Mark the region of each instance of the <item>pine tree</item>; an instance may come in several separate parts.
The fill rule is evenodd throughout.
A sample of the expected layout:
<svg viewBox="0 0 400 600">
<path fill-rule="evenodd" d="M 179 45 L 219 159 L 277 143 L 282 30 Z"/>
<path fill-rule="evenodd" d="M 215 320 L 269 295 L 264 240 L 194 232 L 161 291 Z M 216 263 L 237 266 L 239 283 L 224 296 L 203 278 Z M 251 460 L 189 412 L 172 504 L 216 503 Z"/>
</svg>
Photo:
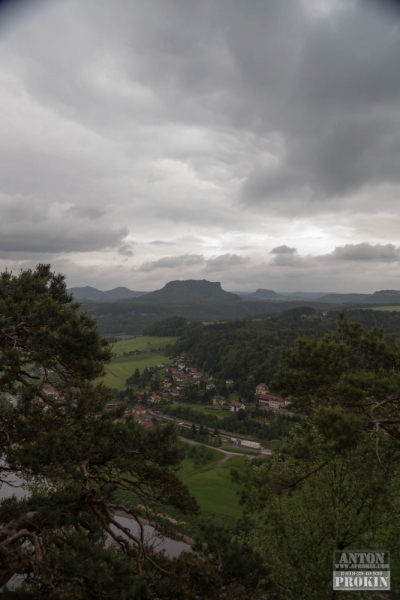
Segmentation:
<svg viewBox="0 0 400 600">
<path fill-rule="evenodd" d="M 96 598 L 124 599 L 142 597 L 152 584 L 162 587 L 165 576 L 177 566 L 146 546 L 142 526 L 136 536 L 121 530 L 115 512 L 123 511 L 139 523 L 151 498 L 185 512 L 196 512 L 197 504 L 175 473 L 183 454 L 177 441 L 175 426 L 170 424 L 147 431 L 132 419 L 122 420 L 124 406 L 113 411 L 102 411 L 111 397 L 110 392 L 103 384 L 94 382 L 104 371 L 104 364 L 111 359 L 110 346 L 97 332 L 94 320 L 82 313 L 67 292 L 63 276 L 52 273 L 48 265 L 40 265 L 33 271 L 26 271 L 16 276 L 6 271 L 0 275 L 0 426 L 1 478 L 11 471 L 29 483 L 30 497 L 22 499 L 3 500 L 0 505 L 0 587 L 15 574 L 30 574 L 28 583 L 36 597 L 85 599 Z M 122 490 L 131 498 L 125 504 L 118 501 Z M 113 547 L 105 544 L 106 535 L 115 542 Z"/>
</svg>

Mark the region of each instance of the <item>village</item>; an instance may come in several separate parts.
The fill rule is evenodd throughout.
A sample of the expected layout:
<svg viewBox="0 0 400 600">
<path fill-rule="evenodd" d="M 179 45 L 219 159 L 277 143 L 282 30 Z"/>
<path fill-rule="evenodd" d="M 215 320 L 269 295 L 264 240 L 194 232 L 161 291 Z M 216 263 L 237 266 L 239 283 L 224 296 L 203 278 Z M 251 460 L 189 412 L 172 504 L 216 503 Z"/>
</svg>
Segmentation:
<svg viewBox="0 0 400 600">
<path fill-rule="evenodd" d="M 227 396 L 236 396 L 233 392 L 225 396 L 219 395 L 217 391 L 220 381 L 217 375 L 208 375 L 192 365 L 191 355 L 182 352 L 172 364 L 161 363 L 149 370 L 149 385 L 145 389 L 137 391 L 137 403 L 126 409 L 124 417 L 131 417 L 138 421 L 144 428 L 153 428 L 157 420 L 168 420 L 168 417 L 159 410 L 168 405 L 178 405 L 187 406 L 189 402 L 195 409 L 196 403 L 191 404 L 189 398 L 191 390 L 209 392 L 210 402 L 203 407 L 208 411 L 222 411 L 226 414 L 236 413 L 239 419 L 241 414 L 246 415 L 246 405 L 241 399 L 236 400 Z M 267 383 L 260 383 L 255 387 L 254 402 L 251 406 L 252 411 L 256 407 L 263 421 L 266 417 L 261 415 L 293 415 L 290 411 L 290 400 L 281 398 L 270 391 Z M 245 439 L 242 435 L 232 434 L 237 437 L 230 437 L 230 432 L 225 432 L 224 443 L 234 443 L 258 450 L 262 450 L 260 442 Z M 185 422 L 178 423 L 181 429 L 190 427 L 194 421 L 185 418 Z M 229 392 L 234 387 L 234 379 L 226 379 L 225 383 Z M 107 405 L 105 409 L 110 410 L 118 407 L 119 402 L 112 402 Z"/>
<path fill-rule="evenodd" d="M 267 384 L 262 382 L 256 385 L 253 403 L 247 405 L 233 391 L 235 383 L 233 379 L 227 379 L 223 382 L 228 392 L 225 397 L 217 393 L 222 381 L 215 375 L 208 375 L 193 365 L 191 356 L 183 351 L 178 358 L 169 364 L 161 363 L 145 371 L 147 384 L 140 384 L 136 378 L 136 385 L 132 384 L 132 377 L 127 380 L 127 391 L 131 394 L 123 414 L 118 416 L 116 420 L 134 419 L 145 428 L 154 428 L 157 421 L 171 420 L 161 409 L 167 405 L 201 407 L 210 414 L 214 411 L 221 411 L 226 415 L 236 413 L 239 419 L 247 418 L 247 409 L 256 410 L 260 420 L 268 420 L 262 415 L 293 415 L 290 411 L 290 400 L 282 398 L 272 392 Z M 44 373 L 41 368 L 32 371 L 32 374 L 43 378 L 40 394 L 45 398 L 60 402 L 63 398 L 58 389 L 56 374 L 51 372 Z M 262 451 L 261 443 L 234 432 L 224 431 L 223 443 L 238 444 L 255 450 Z M 209 402 L 200 406 L 193 398 L 193 392 L 206 392 Z M 180 433 L 184 438 L 186 429 L 193 426 L 193 420 L 187 418 L 178 422 Z M 124 403 L 124 398 L 119 397 L 105 405 L 105 411 L 117 409 Z"/>
</svg>

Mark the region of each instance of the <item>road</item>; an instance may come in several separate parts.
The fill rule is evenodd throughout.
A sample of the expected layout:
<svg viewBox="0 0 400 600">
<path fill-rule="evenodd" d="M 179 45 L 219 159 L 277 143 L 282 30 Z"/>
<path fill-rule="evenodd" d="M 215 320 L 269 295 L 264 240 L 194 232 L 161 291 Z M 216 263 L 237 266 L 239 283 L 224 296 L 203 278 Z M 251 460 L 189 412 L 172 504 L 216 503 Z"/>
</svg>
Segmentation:
<svg viewBox="0 0 400 600">
<path fill-rule="evenodd" d="M 157 414 L 149 410 L 149 414 L 159 419 L 169 420 L 172 421 L 177 421 L 176 417 L 168 417 L 163 414 Z M 233 434 L 220 430 L 220 433 L 228 437 L 234 436 L 238 439 L 248 439 L 238 434 Z M 260 453 L 268 455 L 272 455 L 273 453 L 270 449 L 261 448 Z M 193 423 L 180 422 L 177 424 L 183 427 L 191 428 L 192 424 Z M 227 454 L 248 456 L 244 454 L 233 453 L 220 449 L 222 448 L 217 448 L 218 450 Z M 181 438 L 188 443 L 192 443 L 196 444 L 199 443 L 192 440 L 189 440 L 185 438 Z M 208 446 L 207 447 L 214 449 L 214 447 Z"/>
</svg>

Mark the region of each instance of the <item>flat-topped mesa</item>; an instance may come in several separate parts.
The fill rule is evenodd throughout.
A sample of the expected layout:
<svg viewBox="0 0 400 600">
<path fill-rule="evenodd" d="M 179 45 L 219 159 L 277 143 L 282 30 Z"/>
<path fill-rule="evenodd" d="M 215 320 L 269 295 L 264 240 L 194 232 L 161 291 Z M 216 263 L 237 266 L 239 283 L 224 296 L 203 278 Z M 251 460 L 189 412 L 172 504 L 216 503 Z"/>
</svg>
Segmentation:
<svg viewBox="0 0 400 600">
<path fill-rule="evenodd" d="M 216 301 L 241 301 L 240 296 L 223 290 L 220 282 L 211 282 L 204 279 L 202 280 L 177 280 L 169 282 L 161 289 L 142 296 L 139 301 L 170 302 L 174 302 L 178 303 L 187 302 Z"/>
<path fill-rule="evenodd" d="M 286 300 L 286 298 L 276 293 L 274 290 L 259 288 L 253 293 L 247 295 L 245 299 L 249 299 L 272 300 Z"/>
</svg>

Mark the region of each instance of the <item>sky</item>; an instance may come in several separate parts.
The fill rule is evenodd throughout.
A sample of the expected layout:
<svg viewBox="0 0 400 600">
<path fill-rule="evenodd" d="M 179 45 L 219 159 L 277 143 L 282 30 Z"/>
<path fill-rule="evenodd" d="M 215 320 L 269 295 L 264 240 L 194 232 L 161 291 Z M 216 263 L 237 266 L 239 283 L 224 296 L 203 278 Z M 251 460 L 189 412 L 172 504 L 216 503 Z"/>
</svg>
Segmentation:
<svg viewBox="0 0 400 600">
<path fill-rule="evenodd" d="M 0 5 L 0 268 L 15 272 L 49 262 L 55 271 L 66 274 L 68 287 L 90 285 L 103 290 L 122 285 L 134 290 L 154 290 L 177 278 L 219 280 L 225 290 L 244 291 L 264 288 L 282 291 L 371 292 L 381 289 L 400 289 L 400 11 L 394 2 L 359 0 L 100 0 L 23 1 L 12 11 L 11 2 Z"/>
</svg>

